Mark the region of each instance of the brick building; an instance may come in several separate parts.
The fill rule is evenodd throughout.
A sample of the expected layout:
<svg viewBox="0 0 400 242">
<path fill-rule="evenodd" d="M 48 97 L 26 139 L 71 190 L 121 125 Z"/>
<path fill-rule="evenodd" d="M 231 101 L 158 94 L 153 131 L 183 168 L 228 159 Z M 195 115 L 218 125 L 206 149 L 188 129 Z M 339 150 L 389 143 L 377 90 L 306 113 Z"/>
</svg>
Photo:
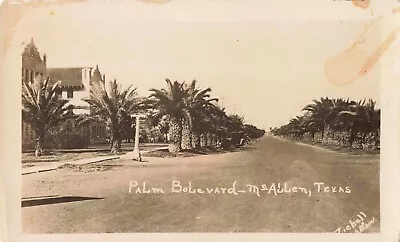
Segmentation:
<svg viewBox="0 0 400 242">
<path fill-rule="evenodd" d="M 39 74 L 44 75 L 46 72 L 46 53 L 42 57 L 34 44 L 33 39 L 26 45 L 26 46 L 22 54 L 22 82 L 27 81 L 31 82 L 34 80 L 35 76 Z M 22 121 L 22 148 L 32 148 L 35 143 L 35 135 L 34 131 L 30 125 Z"/>
<path fill-rule="evenodd" d="M 81 99 L 84 98 L 89 97 L 91 83 L 96 82 L 105 82 L 105 75 L 102 76 L 98 67 L 86 67 L 64 68 L 47 68 L 47 59 L 46 54 L 41 56 L 32 39 L 26 46 L 22 54 L 22 81 L 32 81 L 39 74 L 50 78 L 50 84 L 60 81 L 60 85 L 56 93 L 60 98 L 68 99 L 70 104 L 77 106 L 87 106 L 87 103 Z M 102 143 L 106 143 L 106 124 L 94 123 L 89 124 L 90 142 L 91 144 Z M 35 141 L 35 137 L 34 130 L 27 124 L 23 122 L 22 125 L 22 145 L 23 149 L 30 149 L 34 147 Z M 74 120 L 70 120 L 65 123 L 67 130 L 73 132 L 76 127 Z M 90 110 L 77 109 L 73 110 L 74 114 L 79 114 L 88 113 Z"/>
</svg>

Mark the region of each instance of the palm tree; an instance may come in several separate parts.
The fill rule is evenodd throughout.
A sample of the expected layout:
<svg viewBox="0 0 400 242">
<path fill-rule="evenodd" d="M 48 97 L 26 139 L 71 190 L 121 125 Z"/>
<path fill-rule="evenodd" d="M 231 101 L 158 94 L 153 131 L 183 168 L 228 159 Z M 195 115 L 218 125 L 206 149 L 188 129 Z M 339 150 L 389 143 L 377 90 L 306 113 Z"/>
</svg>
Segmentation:
<svg viewBox="0 0 400 242">
<path fill-rule="evenodd" d="M 368 118 L 364 119 L 368 122 L 366 122 L 367 126 L 367 131 L 373 134 L 375 143 L 375 147 L 379 145 L 379 143 L 381 119 L 380 120 L 381 111 L 380 109 L 376 109 L 376 102 L 371 99 L 369 99 L 367 105 L 365 105 L 365 115 Z M 365 136 L 364 134 L 364 138 L 365 140 Z"/>
<path fill-rule="evenodd" d="M 191 120 L 192 118 L 191 126 L 189 121 L 185 119 L 182 119 L 182 131 L 181 144 L 181 148 L 184 150 L 188 150 L 193 148 L 192 143 L 192 138 L 191 134 L 193 129 L 194 109 L 194 101 L 196 94 L 198 91 L 195 80 L 193 80 L 189 85 L 185 84 L 183 85 L 184 91 L 185 91 L 187 95 L 184 99 L 185 105 L 188 109 L 191 115 Z"/>
<path fill-rule="evenodd" d="M 236 114 L 233 114 L 228 116 L 230 127 L 230 131 L 236 132 L 241 130 L 244 123 L 244 118 Z"/>
<path fill-rule="evenodd" d="M 187 122 L 183 122 L 182 141 L 182 148 L 185 149 L 197 148 L 200 144 L 200 130 L 204 124 L 203 120 L 204 121 L 207 108 L 214 105 L 213 102 L 218 102 L 218 98 L 210 98 L 211 88 L 207 88 L 202 90 L 196 87 L 197 81 L 193 80 L 189 85 L 185 86 L 186 91 L 188 95 L 186 99 L 186 103 L 189 108 L 192 118 L 192 125 L 190 128 Z"/>
<path fill-rule="evenodd" d="M 46 131 L 58 126 L 60 124 L 73 116 L 71 112 L 72 105 L 67 105 L 68 100 L 63 99 L 59 99 L 55 93 L 59 83 L 55 83 L 51 88 L 49 85 L 50 78 L 43 79 L 43 76 L 37 76 L 33 82 L 23 82 L 22 99 L 22 120 L 31 125 L 35 133 L 36 138 L 35 155 L 40 156 L 44 154 L 45 140 L 45 135 Z"/>
<path fill-rule="evenodd" d="M 355 137 L 358 132 L 363 134 L 363 142 L 365 142 L 365 138 L 368 133 L 374 133 L 375 137 L 379 136 L 378 132 L 380 127 L 380 110 L 375 108 L 376 102 L 371 99 L 368 100 L 368 103 L 365 99 L 351 105 L 350 105 L 348 110 L 340 111 L 339 115 L 345 124 L 346 123 L 350 133 L 349 142 L 350 148 L 354 141 Z"/>
<path fill-rule="evenodd" d="M 289 122 L 290 132 L 293 136 L 297 138 L 301 138 L 307 131 L 307 127 L 306 118 L 305 116 L 296 116 L 296 117 L 291 119 Z"/>
<path fill-rule="evenodd" d="M 80 120 L 80 124 L 82 125 L 86 123 L 93 122 L 105 123 L 110 131 L 111 153 L 114 154 L 121 151 L 121 141 L 123 137 L 124 127 L 126 127 L 126 123 L 131 114 L 140 112 L 146 110 L 147 106 L 143 98 L 139 97 L 137 93 L 136 88 L 132 88 L 132 85 L 122 91 L 116 80 L 108 82 L 110 88 L 107 88 L 104 82 L 93 83 L 90 93 L 90 97 L 83 100 L 89 104 L 90 113 Z"/>
<path fill-rule="evenodd" d="M 154 105 L 159 111 L 158 115 L 161 116 L 165 115 L 168 117 L 169 125 L 169 134 L 170 138 L 169 147 L 169 151 L 175 153 L 181 151 L 182 125 L 182 120 L 185 120 L 191 128 L 192 124 L 192 116 L 187 102 L 188 92 L 184 89 L 184 84 L 177 81 L 172 82 L 168 79 L 166 79 L 167 87 L 166 89 L 150 89 L 151 93 L 150 97 L 154 101 Z"/>
<path fill-rule="evenodd" d="M 361 104 L 362 108 L 361 109 L 360 115 L 362 118 L 363 122 L 361 123 L 362 127 L 360 127 L 361 132 L 362 130 L 364 142 L 365 138 L 368 133 L 377 133 L 380 127 L 380 109 L 376 109 L 376 102 L 371 99 L 367 100 L 369 101 L 364 100 Z"/>
<path fill-rule="evenodd" d="M 319 100 L 313 100 L 314 103 L 304 106 L 303 111 L 308 111 L 308 127 L 312 128 L 313 132 L 321 132 L 323 140 L 326 129 L 338 126 L 339 124 L 336 123 L 338 114 L 342 111 L 346 111 L 349 106 L 354 104 L 354 102 L 350 102 L 349 99 L 345 100 L 341 98 L 333 99 L 326 97 Z"/>
<path fill-rule="evenodd" d="M 343 138 L 347 139 L 348 145 L 352 146 L 355 139 L 361 135 L 360 139 L 362 143 L 370 145 L 371 143 L 368 142 L 367 137 L 372 138 L 373 143 L 373 147 L 379 146 L 380 118 L 380 109 L 376 109 L 376 102 L 371 99 L 367 100 L 365 99 L 357 102 L 346 99 L 338 98 L 334 99 L 326 98 L 322 98 L 319 100 L 314 100 L 312 104 L 307 105 L 303 110 L 307 112 L 302 116 L 299 116 L 293 119 L 288 123 L 278 128 L 272 129 L 272 134 L 286 136 L 290 135 L 299 137 L 304 132 L 309 132 L 312 136 L 314 141 L 314 133 L 321 132 L 323 136 L 328 131 L 336 132 L 337 136 L 333 134 L 332 138 L 340 142 L 344 141 Z"/>
<path fill-rule="evenodd" d="M 311 112 L 307 112 L 302 116 L 304 117 L 303 121 L 304 123 L 304 127 L 307 134 L 307 132 L 311 135 L 312 141 L 315 141 L 315 135 L 319 130 L 318 124 L 316 123 L 312 117 L 312 113 Z"/>
<path fill-rule="evenodd" d="M 217 143 L 221 142 L 222 140 L 226 138 L 226 137 L 229 132 L 229 127 L 230 121 L 226 113 L 225 114 L 225 109 L 216 105 L 210 107 L 211 111 L 212 131 L 215 135 Z"/>
<path fill-rule="evenodd" d="M 228 131 L 229 126 L 229 122 L 228 117 L 223 109 L 216 105 L 210 103 L 207 105 L 203 106 L 203 109 L 200 115 L 202 115 L 200 119 L 196 122 L 197 126 L 195 129 L 197 134 L 200 134 L 200 146 L 209 146 L 216 145 L 217 141 L 222 139 Z"/>
</svg>

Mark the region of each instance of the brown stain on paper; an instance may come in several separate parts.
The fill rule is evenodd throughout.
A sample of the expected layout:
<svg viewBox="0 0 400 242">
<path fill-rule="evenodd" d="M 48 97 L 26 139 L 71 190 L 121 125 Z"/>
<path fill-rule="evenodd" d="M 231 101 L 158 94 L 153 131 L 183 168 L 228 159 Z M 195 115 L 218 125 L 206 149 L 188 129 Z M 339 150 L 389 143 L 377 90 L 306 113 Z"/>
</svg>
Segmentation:
<svg viewBox="0 0 400 242">
<path fill-rule="evenodd" d="M 172 0 L 137 0 L 140 2 L 151 4 L 164 4 L 169 2 Z"/>
<path fill-rule="evenodd" d="M 400 28 L 398 28 L 390 34 L 387 38 L 377 49 L 374 53 L 365 63 L 359 73 L 359 76 L 365 75 L 367 73 L 371 70 L 379 59 L 386 51 L 390 46 L 395 39 L 396 39 L 397 35 L 400 30 Z"/>
<path fill-rule="evenodd" d="M 345 85 L 354 81 L 358 78 L 363 76 L 370 72 L 379 60 L 387 50 L 396 38 L 400 28 L 398 27 L 395 31 L 391 32 L 387 38 L 376 48 L 371 56 L 368 56 L 367 51 L 357 46 L 365 41 L 364 37 L 361 38 L 355 42 L 351 47 L 339 54 L 327 60 L 325 64 L 325 75 L 329 81 L 335 85 Z M 352 0 L 353 4 L 357 7 L 364 9 L 368 8 L 370 4 L 370 0 Z M 392 8 L 392 14 L 396 14 L 400 12 L 400 8 Z M 362 36 L 364 36 L 372 24 L 364 29 Z M 383 17 L 381 16 L 375 21 Z"/>
<path fill-rule="evenodd" d="M 352 0 L 352 2 L 355 6 L 363 9 L 367 9 L 370 5 L 370 0 Z"/>
<path fill-rule="evenodd" d="M 358 78 L 365 75 L 371 71 L 380 58 L 387 50 L 396 38 L 400 28 L 398 28 L 388 36 L 383 43 L 379 45 L 371 56 L 368 56 L 365 50 L 361 49 L 356 45 L 360 42 L 356 42 L 353 46 L 341 53 L 328 60 L 325 65 L 325 74 L 329 81 L 336 85 L 344 85 L 350 83 L 354 81 Z"/>
<path fill-rule="evenodd" d="M 368 58 L 367 53 L 363 50 L 357 47 L 352 47 L 337 55 L 327 61 L 325 65 L 325 75 L 329 81 L 336 85 L 344 85 L 349 83 L 355 80 L 359 77 L 359 70 L 361 70 L 364 65 L 363 63 L 367 62 Z"/>
<path fill-rule="evenodd" d="M 400 11 L 400 7 L 395 7 L 397 8 L 393 8 L 392 11 L 393 14 L 398 14 Z"/>
</svg>

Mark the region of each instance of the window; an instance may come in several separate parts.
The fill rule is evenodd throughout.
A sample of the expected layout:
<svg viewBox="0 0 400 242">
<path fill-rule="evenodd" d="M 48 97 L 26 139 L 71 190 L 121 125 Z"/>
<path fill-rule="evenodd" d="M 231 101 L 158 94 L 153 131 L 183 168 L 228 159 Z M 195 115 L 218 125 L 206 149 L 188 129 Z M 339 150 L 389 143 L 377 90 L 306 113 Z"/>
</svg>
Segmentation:
<svg viewBox="0 0 400 242">
<path fill-rule="evenodd" d="M 29 80 L 29 70 L 27 69 L 25 69 L 25 73 L 24 77 L 26 82 L 30 81 Z"/>
<path fill-rule="evenodd" d="M 72 91 L 71 89 L 67 91 L 67 98 L 73 98 L 73 89 Z"/>
<path fill-rule="evenodd" d="M 57 89 L 55 92 L 55 94 L 57 98 L 61 98 L 62 96 L 62 90 L 61 89 Z"/>
<path fill-rule="evenodd" d="M 33 82 L 34 80 L 34 72 L 32 71 L 30 71 L 30 81 Z"/>
</svg>

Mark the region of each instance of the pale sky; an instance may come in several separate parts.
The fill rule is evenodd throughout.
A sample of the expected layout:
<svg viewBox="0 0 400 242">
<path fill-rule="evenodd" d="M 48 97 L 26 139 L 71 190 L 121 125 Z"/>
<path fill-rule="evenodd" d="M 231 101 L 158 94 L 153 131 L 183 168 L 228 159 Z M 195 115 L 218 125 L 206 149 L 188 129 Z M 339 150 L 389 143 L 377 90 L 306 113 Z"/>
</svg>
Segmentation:
<svg viewBox="0 0 400 242">
<path fill-rule="evenodd" d="M 28 42 L 32 36 L 41 54 L 47 53 L 48 67 L 74 67 L 99 65 L 100 71 L 109 79 L 116 79 L 125 86 L 132 83 L 137 86 L 140 95 L 149 95 L 148 88 L 164 88 L 166 78 L 188 82 L 196 78 L 201 87 L 211 87 L 213 96 L 218 97 L 229 112 L 235 112 L 245 117 L 246 121 L 266 129 L 286 122 L 292 117 L 300 114 L 303 107 L 314 99 L 326 96 L 360 99 L 365 98 L 373 98 L 379 102 L 380 67 L 376 65 L 373 70 L 365 76 L 345 86 L 336 86 L 329 82 L 324 74 L 324 66 L 327 59 L 347 49 L 362 33 L 372 14 L 356 8 L 349 3 L 320 0 L 316 1 L 304 0 L 303 4 L 286 1 L 233 0 L 229 1 L 191 1 L 174 1 L 164 4 L 148 4 L 136 1 L 115 1 L 115 3 L 90 2 L 56 5 L 31 9 L 24 15 L 16 29 L 13 41 Z M 367 36 L 367 40 L 364 45 L 369 55 L 380 42 L 379 24 Z M 331 17 L 318 9 L 331 9 Z M 346 15 L 350 14 L 360 20 L 346 20 Z"/>
</svg>

